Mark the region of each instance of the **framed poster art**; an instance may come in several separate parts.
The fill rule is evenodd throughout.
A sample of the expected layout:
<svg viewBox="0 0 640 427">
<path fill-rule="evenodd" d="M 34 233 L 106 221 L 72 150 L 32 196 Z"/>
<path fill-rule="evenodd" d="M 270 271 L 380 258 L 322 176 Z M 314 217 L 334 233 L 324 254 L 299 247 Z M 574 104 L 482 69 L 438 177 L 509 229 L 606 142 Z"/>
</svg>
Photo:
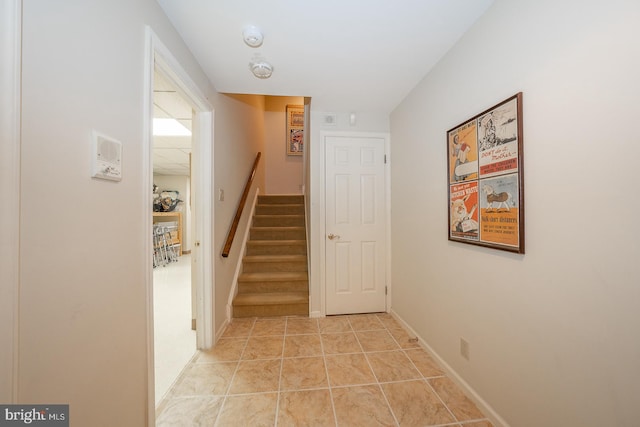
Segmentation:
<svg viewBox="0 0 640 427">
<path fill-rule="evenodd" d="M 304 149 L 304 107 L 300 105 L 286 105 L 286 112 L 287 121 L 286 126 L 286 145 L 287 155 L 298 156 L 302 156 Z"/>
<path fill-rule="evenodd" d="M 455 241 L 525 254 L 524 219 L 523 146 L 522 115 L 522 92 L 513 96 L 488 109 L 457 126 L 447 131 L 448 211 L 449 209 L 448 240 Z"/>
</svg>

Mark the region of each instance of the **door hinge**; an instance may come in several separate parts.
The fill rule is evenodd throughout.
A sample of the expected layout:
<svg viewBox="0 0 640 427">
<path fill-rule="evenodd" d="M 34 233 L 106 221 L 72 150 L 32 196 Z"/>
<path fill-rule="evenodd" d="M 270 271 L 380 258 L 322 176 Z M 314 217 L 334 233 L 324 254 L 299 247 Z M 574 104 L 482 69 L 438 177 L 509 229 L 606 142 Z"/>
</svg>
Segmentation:
<svg viewBox="0 0 640 427">
<path fill-rule="evenodd" d="M 384 164 L 387 164 L 387 156 L 385 153 L 384 158 Z"/>
<path fill-rule="evenodd" d="M 388 288 L 389 287 L 385 286 L 385 295 L 388 295 Z"/>
</svg>

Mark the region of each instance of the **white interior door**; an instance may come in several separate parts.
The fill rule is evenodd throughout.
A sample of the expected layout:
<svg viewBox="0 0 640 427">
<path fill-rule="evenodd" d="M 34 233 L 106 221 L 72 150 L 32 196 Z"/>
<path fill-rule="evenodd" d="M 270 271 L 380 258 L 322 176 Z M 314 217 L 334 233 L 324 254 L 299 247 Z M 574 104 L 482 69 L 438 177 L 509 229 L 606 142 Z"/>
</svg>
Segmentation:
<svg viewBox="0 0 640 427">
<path fill-rule="evenodd" d="M 358 136 L 327 136 L 325 138 L 325 210 L 326 310 L 326 314 L 337 314 L 379 312 L 386 310 L 386 235 L 385 180 L 385 139 L 380 137 Z"/>
</svg>

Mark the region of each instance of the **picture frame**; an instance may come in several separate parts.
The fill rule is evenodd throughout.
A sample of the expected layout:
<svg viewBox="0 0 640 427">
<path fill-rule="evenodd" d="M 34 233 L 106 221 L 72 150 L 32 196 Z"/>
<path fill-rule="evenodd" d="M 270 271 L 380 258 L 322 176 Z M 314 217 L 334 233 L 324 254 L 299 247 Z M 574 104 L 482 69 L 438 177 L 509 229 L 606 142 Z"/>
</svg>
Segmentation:
<svg viewBox="0 0 640 427">
<path fill-rule="evenodd" d="M 304 151 L 304 106 L 298 105 L 286 105 L 286 154 L 292 156 L 302 156 Z"/>
<path fill-rule="evenodd" d="M 524 160 L 523 152 L 522 91 L 446 131 L 447 154 L 448 240 L 525 254 Z"/>
</svg>

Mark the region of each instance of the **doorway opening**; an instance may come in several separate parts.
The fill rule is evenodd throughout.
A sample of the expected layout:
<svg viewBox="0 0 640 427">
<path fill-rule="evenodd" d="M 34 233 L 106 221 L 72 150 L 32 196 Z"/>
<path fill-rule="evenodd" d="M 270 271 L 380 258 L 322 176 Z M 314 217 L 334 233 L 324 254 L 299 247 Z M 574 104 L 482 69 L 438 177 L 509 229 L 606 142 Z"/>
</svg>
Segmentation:
<svg viewBox="0 0 640 427">
<path fill-rule="evenodd" d="M 192 215 L 191 170 L 193 108 L 157 68 L 154 73 L 153 92 L 153 232 L 153 286 L 155 393 L 157 405 L 169 389 L 196 351 L 196 294 L 192 281 L 191 249 L 192 245 L 191 232 Z"/>
<path fill-rule="evenodd" d="M 190 177 L 187 191 L 190 210 L 190 229 L 184 237 L 190 244 L 190 264 L 186 268 L 191 273 L 192 305 L 195 312 L 195 323 L 196 327 L 195 348 L 190 346 L 191 355 L 196 349 L 210 349 L 214 341 L 213 322 L 215 305 L 213 287 L 214 268 L 212 250 L 214 238 L 212 225 L 214 220 L 212 205 L 213 147 L 213 109 L 202 92 L 163 43 L 158 38 L 149 26 L 146 30 L 145 76 L 144 85 L 144 127 L 142 144 L 143 160 L 141 167 L 143 180 L 144 227 L 148 234 L 144 238 L 144 251 L 150 255 L 146 258 L 147 320 L 147 366 L 148 388 L 147 411 L 149 424 L 154 425 L 156 404 L 155 341 L 153 259 L 154 252 L 152 207 L 153 203 L 153 164 L 152 160 L 154 103 L 154 82 L 160 74 L 190 107 L 192 112 Z M 187 321 L 187 328 L 191 328 L 191 322 Z M 182 250 L 181 243 L 175 249 Z"/>
</svg>

